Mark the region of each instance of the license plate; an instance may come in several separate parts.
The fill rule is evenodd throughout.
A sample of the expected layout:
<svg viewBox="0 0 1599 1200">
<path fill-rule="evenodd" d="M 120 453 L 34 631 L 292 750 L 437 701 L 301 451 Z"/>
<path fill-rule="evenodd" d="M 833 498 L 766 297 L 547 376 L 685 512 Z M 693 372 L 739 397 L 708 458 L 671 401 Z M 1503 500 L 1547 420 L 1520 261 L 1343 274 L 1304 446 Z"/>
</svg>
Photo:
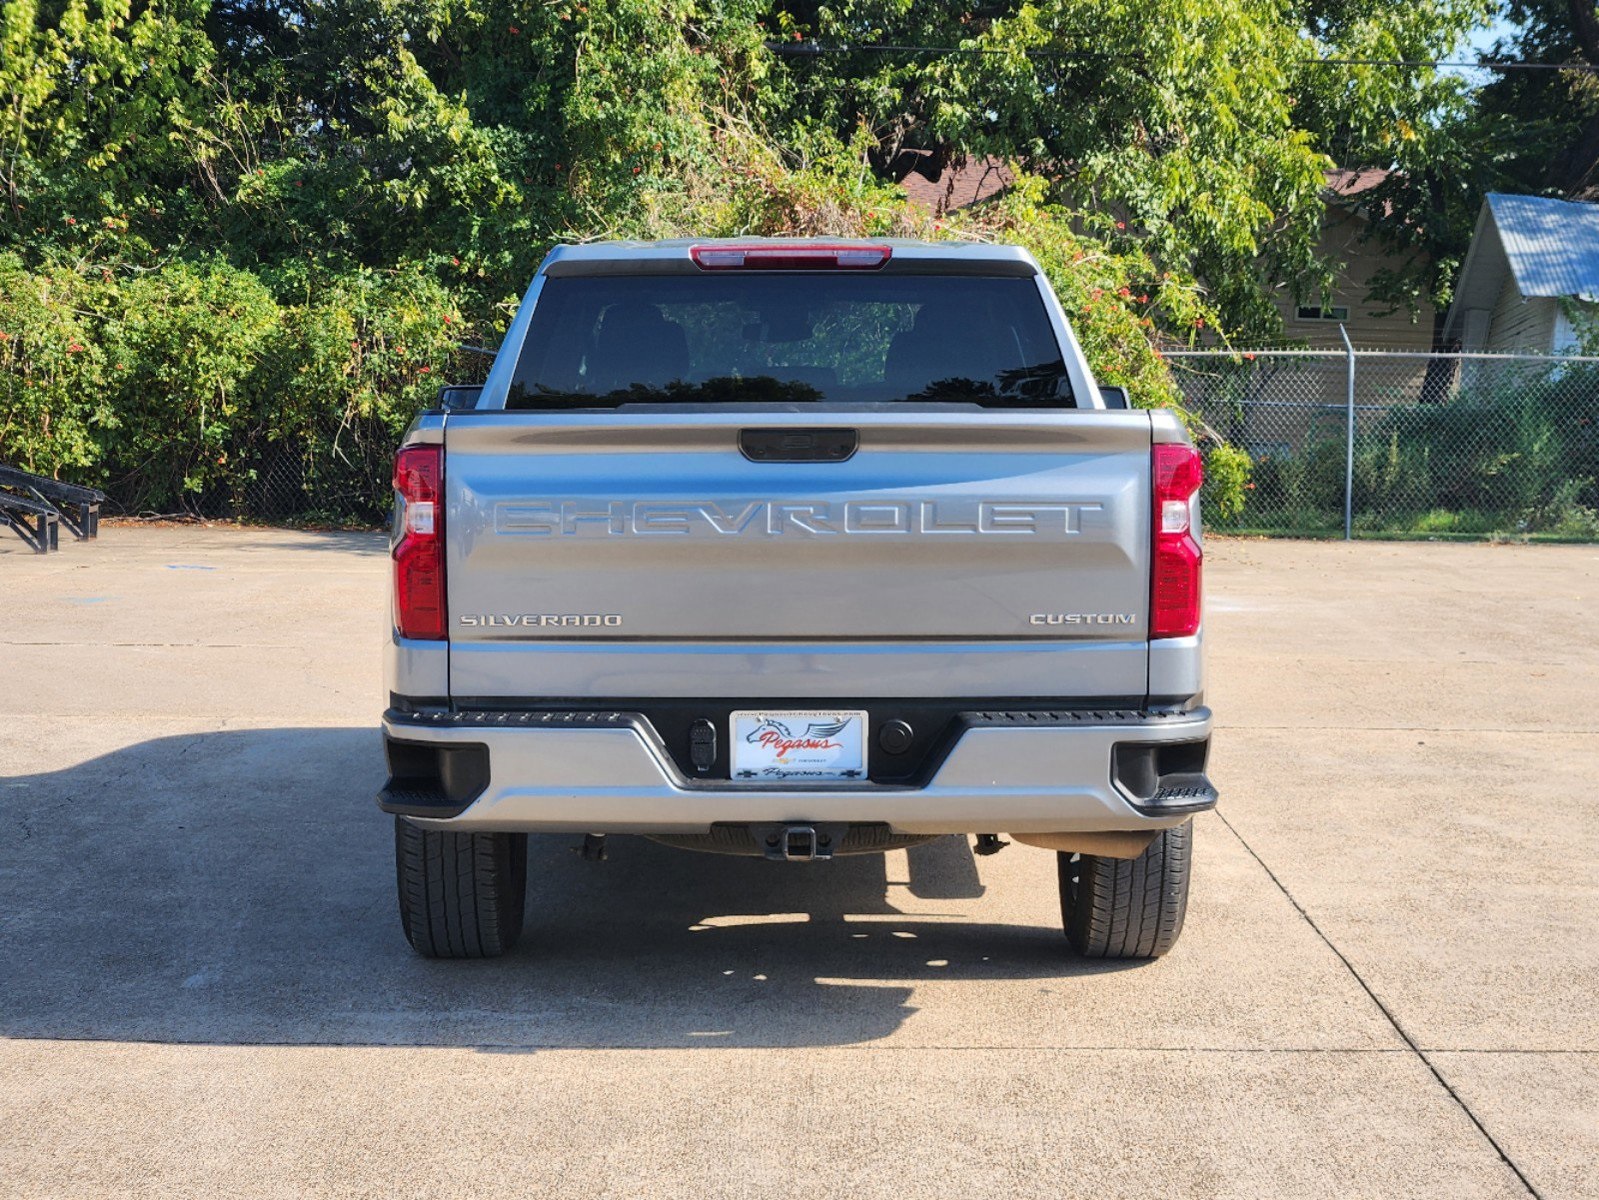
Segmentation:
<svg viewBox="0 0 1599 1200">
<path fill-rule="evenodd" d="M 867 713 L 859 711 L 742 711 L 731 713 L 731 768 L 734 781 L 788 783 L 818 781 L 865 780 Z"/>
</svg>

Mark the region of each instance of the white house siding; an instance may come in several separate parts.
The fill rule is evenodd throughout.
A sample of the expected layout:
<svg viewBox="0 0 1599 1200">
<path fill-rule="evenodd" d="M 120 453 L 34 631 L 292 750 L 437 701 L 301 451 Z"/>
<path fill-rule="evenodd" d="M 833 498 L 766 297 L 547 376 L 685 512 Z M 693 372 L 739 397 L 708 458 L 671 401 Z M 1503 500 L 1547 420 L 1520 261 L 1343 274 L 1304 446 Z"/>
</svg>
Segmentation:
<svg viewBox="0 0 1599 1200">
<path fill-rule="evenodd" d="M 1578 348 L 1578 340 L 1576 332 L 1564 311 L 1557 311 L 1555 322 L 1553 339 L 1554 343 L 1553 349 L 1555 353 L 1575 352 Z"/>
<path fill-rule="evenodd" d="M 1583 331 L 1579 330 L 1563 306 L 1558 306 L 1555 319 L 1553 349 L 1555 353 L 1583 353 L 1583 335 L 1599 327 L 1599 305 L 1591 303 L 1578 303 L 1579 316 L 1577 320 L 1583 324 Z"/>
<path fill-rule="evenodd" d="M 1468 321 L 1464 349 L 1497 354 L 1525 354 L 1546 355 L 1558 349 L 1559 327 L 1563 323 L 1558 299 L 1546 297 L 1523 297 L 1512 274 L 1507 269 L 1495 304 L 1489 315 L 1485 338 L 1479 342 L 1473 336 L 1472 322 Z M 1462 391 L 1507 386 L 1525 377 L 1526 363 L 1501 360 L 1468 361 L 1462 365 L 1460 384 Z"/>
<path fill-rule="evenodd" d="M 1558 301 L 1545 297 L 1523 298 L 1513 277 L 1507 272 L 1489 323 L 1487 342 L 1481 349 L 1497 353 L 1549 353 L 1554 346 L 1556 330 L 1556 319 L 1559 314 Z"/>
</svg>

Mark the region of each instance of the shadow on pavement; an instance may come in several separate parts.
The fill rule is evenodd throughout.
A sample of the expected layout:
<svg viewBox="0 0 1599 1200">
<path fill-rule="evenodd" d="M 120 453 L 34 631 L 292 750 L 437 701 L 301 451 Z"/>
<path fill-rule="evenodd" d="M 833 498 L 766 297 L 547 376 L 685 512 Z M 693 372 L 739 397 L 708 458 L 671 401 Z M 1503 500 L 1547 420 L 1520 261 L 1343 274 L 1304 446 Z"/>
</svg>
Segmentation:
<svg viewBox="0 0 1599 1200">
<path fill-rule="evenodd" d="M 389 556 L 388 534 L 381 529 L 371 530 L 307 530 L 295 530 L 291 537 L 258 534 L 236 547 L 229 547 L 230 552 L 259 550 L 333 552 L 340 555 L 370 558 Z"/>
<path fill-rule="evenodd" d="M 584 863 L 567 835 L 531 839 L 528 929 L 514 954 L 491 962 L 430 962 L 414 956 L 399 932 L 388 821 L 371 801 L 383 773 L 379 735 L 370 729 L 302 728 L 207 733 L 150 740 L 58 772 L 0 780 L 0 814 L 9 833 L 0 856 L 0 1036 L 196 1042 L 481 1045 L 509 1048 L 844 1044 L 885 1037 L 911 1015 L 912 984 L 925 979 L 1049 979 L 1108 968 L 1069 957 L 1058 928 L 977 924 L 955 906 L 983 893 L 965 841 L 945 838 L 910 854 L 909 894 L 950 911 L 902 916 L 889 899 L 888 860 L 874 855 L 810 865 L 775 864 L 670 850 L 638 838 L 613 838 L 609 862 Z"/>
</svg>

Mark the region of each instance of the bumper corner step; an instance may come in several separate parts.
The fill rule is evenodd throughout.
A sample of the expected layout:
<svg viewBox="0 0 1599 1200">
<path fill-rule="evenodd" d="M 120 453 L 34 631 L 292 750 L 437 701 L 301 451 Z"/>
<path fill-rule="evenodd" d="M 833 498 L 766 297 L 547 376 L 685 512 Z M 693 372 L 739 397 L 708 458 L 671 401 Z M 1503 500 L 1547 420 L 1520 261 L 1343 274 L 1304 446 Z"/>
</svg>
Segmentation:
<svg viewBox="0 0 1599 1200">
<path fill-rule="evenodd" d="M 391 782 L 383 787 L 376 795 L 378 807 L 383 811 L 394 815 L 427 818 L 451 818 L 457 816 L 468 807 L 451 798 L 441 787 L 413 784 L 396 784 Z"/>
</svg>

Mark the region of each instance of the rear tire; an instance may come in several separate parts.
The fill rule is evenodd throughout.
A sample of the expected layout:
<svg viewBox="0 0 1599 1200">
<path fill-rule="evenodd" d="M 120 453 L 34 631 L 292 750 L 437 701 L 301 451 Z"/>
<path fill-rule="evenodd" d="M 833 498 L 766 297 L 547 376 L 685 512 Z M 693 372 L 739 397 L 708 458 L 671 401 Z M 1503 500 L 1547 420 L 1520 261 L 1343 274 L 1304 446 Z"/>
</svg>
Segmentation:
<svg viewBox="0 0 1599 1200">
<path fill-rule="evenodd" d="M 421 828 L 403 817 L 395 818 L 395 842 L 399 911 L 406 938 L 417 952 L 429 958 L 493 958 L 512 948 L 522 931 L 526 886 L 527 838 L 525 834 L 440 832 Z"/>
<path fill-rule="evenodd" d="M 1113 959 L 1153 959 L 1166 953 L 1176 943 L 1184 922 L 1191 870 L 1192 821 L 1161 831 L 1139 857 L 1129 860 L 1057 852 L 1062 922 L 1067 939 L 1085 957 Z"/>
</svg>

